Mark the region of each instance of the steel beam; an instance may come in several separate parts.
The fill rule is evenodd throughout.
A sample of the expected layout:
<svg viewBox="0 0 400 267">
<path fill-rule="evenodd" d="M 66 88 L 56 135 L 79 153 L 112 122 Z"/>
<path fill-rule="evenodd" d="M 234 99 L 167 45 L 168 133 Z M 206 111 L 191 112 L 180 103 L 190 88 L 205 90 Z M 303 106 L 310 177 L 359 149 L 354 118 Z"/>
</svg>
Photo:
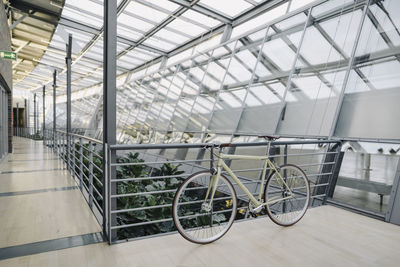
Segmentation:
<svg viewBox="0 0 400 267">
<path fill-rule="evenodd" d="M 11 31 L 12 30 L 29 15 L 27 14 L 23 14 L 21 17 L 16 20 L 13 24 L 9 26 L 9 30 Z"/>
<path fill-rule="evenodd" d="M 36 134 L 37 125 L 36 124 L 36 92 L 34 95 L 34 134 Z"/>
<path fill-rule="evenodd" d="M 54 70 L 53 77 L 53 146 L 54 144 L 53 149 L 55 145 L 56 135 L 55 137 L 56 131 L 56 87 L 57 89 L 56 82 L 57 70 Z"/>
<path fill-rule="evenodd" d="M 27 99 L 24 99 L 25 116 L 24 121 L 25 119 L 24 127 L 27 128 L 28 126 L 28 114 L 27 107 L 28 109 L 27 103 Z"/>
<path fill-rule="evenodd" d="M 88 33 L 95 35 L 101 35 L 102 31 L 95 28 L 89 25 L 87 25 L 65 18 L 61 18 L 59 22 L 59 24 L 66 27 L 75 29 Z M 165 53 L 165 52 L 159 49 L 143 44 L 139 44 L 138 47 L 150 52 L 156 53 L 162 55 L 166 54 Z M 123 44 L 133 46 L 138 44 L 134 41 L 133 41 L 121 36 L 117 36 L 117 41 Z"/>
<path fill-rule="evenodd" d="M 198 4 L 196 3 L 200 1 L 194 1 L 190 2 L 185 0 L 169 0 L 169 1 L 195 11 L 206 16 L 211 17 L 221 22 L 226 24 L 230 24 L 232 23 L 232 19 L 212 10 L 212 9 L 209 8 Z"/>
<path fill-rule="evenodd" d="M 340 114 L 341 108 L 342 108 L 345 95 L 345 91 L 349 80 L 350 74 L 355 62 L 356 62 L 356 53 L 359 41 L 361 36 L 362 30 L 367 13 L 369 1 L 364 5 L 363 10 L 362 17 L 361 17 L 353 47 L 351 52 L 350 59 L 347 66 L 345 76 L 343 80 L 343 83 L 339 97 L 338 104 L 336 108 L 328 139 L 332 139 L 332 138 L 335 133 Z"/>
<path fill-rule="evenodd" d="M 44 140 L 45 130 L 45 92 L 46 88 L 47 87 L 43 86 L 43 97 L 42 95 L 43 101 L 43 112 L 42 117 L 43 115 L 43 131 L 42 136 L 43 134 L 43 138 Z"/>
<path fill-rule="evenodd" d="M 17 132 L 16 130 L 18 137 L 19 135 L 19 103 L 17 103 L 17 107 L 16 118 L 16 128 Z"/>
<path fill-rule="evenodd" d="M 67 166 L 70 170 L 70 168 L 71 148 L 71 140 L 70 136 L 71 130 L 71 77 L 72 49 L 72 35 L 70 34 L 69 33 L 68 44 L 66 44 L 66 50 L 67 54 L 66 59 L 67 73 L 66 77 L 67 87 L 67 109 L 66 118 L 67 126 L 66 124 L 67 138 L 67 162 L 68 162 Z"/>
<path fill-rule="evenodd" d="M 116 209 L 116 203 L 115 199 L 111 204 L 111 194 L 116 194 L 115 182 L 112 189 L 111 187 L 111 179 L 115 179 L 116 173 L 115 167 L 111 168 L 106 167 L 116 162 L 116 152 L 114 151 L 108 154 L 108 146 L 116 144 L 116 71 L 117 59 L 116 55 L 117 51 L 117 0 L 104 0 L 104 19 L 103 56 L 104 60 L 103 75 L 103 149 L 104 153 L 103 160 L 104 185 L 103 190 L 103 209 L 104 213 L 103 220 L 103 233 L 107 235 L 110 245 L 115 237 L 115 231 L 112 232 L 110 224 L 115 223 L 115 215 L 111 216 L 110 209 Z"/>
</svg>

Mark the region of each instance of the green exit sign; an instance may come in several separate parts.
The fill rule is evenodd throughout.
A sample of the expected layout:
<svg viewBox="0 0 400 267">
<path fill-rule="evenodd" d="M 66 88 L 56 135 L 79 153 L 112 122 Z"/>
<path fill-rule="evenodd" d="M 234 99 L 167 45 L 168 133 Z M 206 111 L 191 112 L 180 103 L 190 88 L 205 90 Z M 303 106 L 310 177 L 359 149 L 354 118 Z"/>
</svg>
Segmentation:
<svg viewBox="0 0 400 267">
<path fill-rule="evenodd" d="M 12 60 L 17 60 L 17 53 L 14 52 L 0 51 L 0 58 Z"/>
</svg>

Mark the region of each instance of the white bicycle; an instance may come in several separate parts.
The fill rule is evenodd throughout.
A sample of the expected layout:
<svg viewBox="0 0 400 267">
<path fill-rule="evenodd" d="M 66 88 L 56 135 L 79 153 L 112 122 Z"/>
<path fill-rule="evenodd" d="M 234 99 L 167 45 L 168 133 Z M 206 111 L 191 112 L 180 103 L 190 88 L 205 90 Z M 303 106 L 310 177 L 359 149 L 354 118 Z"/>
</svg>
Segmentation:
<svg viewBox="0 0 400 267">
<path fill-rule="evenodd" d="M 229 179 L 221 173 L 223 168 L 235 183 L 249 198 L 249 210 L 253 213 L 259 213 L 264 208 L 273 222 L 282 226 L 289 226 L 298 222 L 305 215 L 310 199 L 310 188 L 308 178 L 302 169 L 295 165 L 288 164 L 278 167 L 266 156 L 236 155 L 225 154 L 221 152 L 222 148 L 233 144 L 222 144 L 220 145 L 210 145 L 211 148 L 219 148 L 217 155 L 218 159 L 216 169 L 211 166 L 209 171 L 204 171 L 196 173 L 187 178 L 177 190 L 173 203 L 173 219 L 178 232 L 186 239 L 197 244 L 205 244 L 213 242 L 219 239 L 229 230 L 235 219 L 237 211 L 237 196 L 234 187 Z M 264 160 L 261 184 L 257 198 L 254 197 L 224 161 L 226 159 Z M 269 151 L 271 141 L 279 138 L 274 136 L 263 136 L 269 140 L 268 147 Z M 271 173 L 264 184 L 268 166 Z"/>
</svg>

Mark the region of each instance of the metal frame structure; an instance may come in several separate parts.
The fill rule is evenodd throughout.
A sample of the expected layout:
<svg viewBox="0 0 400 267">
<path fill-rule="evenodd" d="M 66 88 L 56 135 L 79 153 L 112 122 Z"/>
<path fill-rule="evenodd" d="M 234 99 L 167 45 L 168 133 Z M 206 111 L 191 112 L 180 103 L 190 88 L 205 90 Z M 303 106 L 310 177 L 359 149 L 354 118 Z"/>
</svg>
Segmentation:
<svg viewBox="0 0 400 267">
<path fill-rule="evenodd" d="M 266 134 L 279 134 L 288 138 L 310 138 L 329 139 L 318 144 L 341 143 L 335 139 L 379 140 L 399 143 L 400 129 L 394 118 L 385 113 L 385 100 L 393 104 L 400 95 L 390 83 L 400 86 L 395 74 L 400 68 L 400 32 L 393 17 L 400 14 L 390 9 L 395 0 L 388 1 L 356 0 L 320 0 L 291 12 L 294 1 L 263 1 L 234 17 L 214 11 L 201 1 L 169 0 L 177 7 L 172 10 L 144 0 L 122 0 L 118 6 L 116 0 L 104 1 L 104 24 L 100 15 L 77 8 L 77 12 L 85 13 L 97 25 L 86 25 L 62 16 L 59 35 L 67 36 L 66 28 L 74 33 L 74 40 L 83 41 L 84 45 L 73 51 L 71 33 L 68 38 L 67 68 L 56 68 L 59 76 L 53 75 L 53 117 L 53 134 L 60 119 L 65 116 L 67 132 L 60 137 L 53 136 L 53 146 L 57 150 L 62 149 L 70 172 L 80 169 L 76 176 L 82 186 L 82 166 L 75 161 L 81 162 L 82 148 L 83 137 L 71 134 L 72 116 L 87 116 L 87 121 L 75 126 L 84 127 L 95 119 L 90 114 L 99 114 L 103 109 L 103 132 L 98 131 L 95 137 L 103 140 L 104 157 L 103 162 L 103 230 L 111 244 L 117 240 L 117 230 L 137 225 L 117 226 L 117 200 L 120 196 L 117 189 L 116 168 L 125 164 L 116 163 L 118 150 L 129 151 L 159 149 L 156 157 L 147 151 L 142 154 L 154 159 L 154 164 L 167 163 L 167 158 L 193 169 L 206 160 L 200 146 L 209 142 L 234 142 L 247 141 L 246 146 L 262 146 L 256 136 Z M 338 147 L 325 146 L 317 163 L 307 163 L 318 166 L 314 204 L 325 203 L 333 191 L 341 161 Z M 235 33 L 240 27 L 284 5 L 286 9 L 276 19 L 261 23 L 252 30 L 239 35 Z M 152 8 L 168 15 L 155 24 L 128 9 L 135 4 Z M 359 123 L 348 118 L 361 118 L 367 110 L 370 123 L 379 123 L 382 113 L 389 121 L 380 128 L 379 138 L 368 123 L 357 129 Z M 171 26 L 179 18 L 203 29 L 201 35 L 195 37 Z M 189 11 L 209 17 L 219 22 L 211 27 L 204 27 L 183 15 Z M 148 25 L 147 30 L 141 30 L 122 23 L 125 14 Z M 140 36 L 133 41 L 117 34 L 117 29 L 122 31 L 139 32 Z M 60 94 L 56 98 L 56 90 L 62 91 L 64 83 L 56 88 L 56 79 L 66 80 L 67 96 Z M 382 95 L 377 109 L 370 111 L 371 96 Z M 171 35 L 176 34 L 181 37 L 180 42 L 174 42 L 161 35 L 167 33 Z M 44 61 L 57 62 L 49 57 L 60 52 L 54 45 Z M 96 49 L 103 52 L 103 74 L 101 78 L 101 58 L 95 57 Z M 296 143 L 286 141 L 275 145 L 283 145 L 288 156 L 288 146 Z M 187 160 L 191 148 L 198 148 L 197 154 Z M 392 193 L 390 205 L 394 208 L 397 191 Z M 170 50 L 154 46 L 155 39 Z M 391 108 L 392 114 L 399 114 L 398 104 Z M 56 103 L 65 103 L 67 107 L 56 110 Z M 241 145 L 235 145 L 229 152 L 234 154 Z M 379 75 L 383 67 L 389 74 L 385 76 Z M 141 143 L 165 143 L 154 146 Z M 124 61 L 136 62 L 133 67 Z M 381 82 L 382 77 L 388 78 L 389 82 Z M 221 37 L 221 41 L 215 42 L 215 36 Z M 117 145 L 117 136 L 119 142 L 130 145 Z M 74 7 L 66 5 L 67 12 Z M 298 141 L 304 146 L 308 141 Z M 103 98 L 99 97 L 103 86 Z M 192 143 L 177 145 L 168 143 Z M 95 60 L 88 60 L 91 54 Z M 150 223 L 168 222 L 164 220 Z"/>
</svg>

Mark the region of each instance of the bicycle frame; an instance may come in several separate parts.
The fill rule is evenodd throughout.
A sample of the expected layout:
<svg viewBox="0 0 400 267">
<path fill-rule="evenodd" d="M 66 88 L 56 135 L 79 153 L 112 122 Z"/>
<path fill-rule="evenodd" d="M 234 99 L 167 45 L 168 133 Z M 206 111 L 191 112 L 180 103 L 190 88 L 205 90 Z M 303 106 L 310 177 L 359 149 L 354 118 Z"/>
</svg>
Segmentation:
<svg viewBox="0 0 400 267">
<path fill-rule="evenodd" d="M 241 189 L 249 198 L 256 208 L 284 200 L 292 198 L 293 194 L 286 182 L 268 156 L 260 156 L 238 155 L 225 154 L 220 152 L 218 157 L 217 166 L 217 172 L 210 180 L 210 184 L 206 194 L 205 201 L 207 200 L 210 193 L 210 189 L 212 188 L 211 196 L 209 204 L 213 203 L 213 200 L 221 173 L 223 169 L 231 176 L 236 183 Z M 233 172 L 230 167 L 225 164 L 224 159 L 234 159 L 257 160 L 264 160 L 262 175 L 261 184 L 259 192 L 258 199 L 256 199 L 253 195 Z M 264 189 L 264 185 L 267 167 L 267 166 L 273 171 L 277 173 L 279 178 L 282 183 L 281 189 L 283 185 L 287 188 L 289 192 L 289 196 L 284 197 L 280 198 L 276 198 L 262 202 L 262 194 Z"/>
</svg>

